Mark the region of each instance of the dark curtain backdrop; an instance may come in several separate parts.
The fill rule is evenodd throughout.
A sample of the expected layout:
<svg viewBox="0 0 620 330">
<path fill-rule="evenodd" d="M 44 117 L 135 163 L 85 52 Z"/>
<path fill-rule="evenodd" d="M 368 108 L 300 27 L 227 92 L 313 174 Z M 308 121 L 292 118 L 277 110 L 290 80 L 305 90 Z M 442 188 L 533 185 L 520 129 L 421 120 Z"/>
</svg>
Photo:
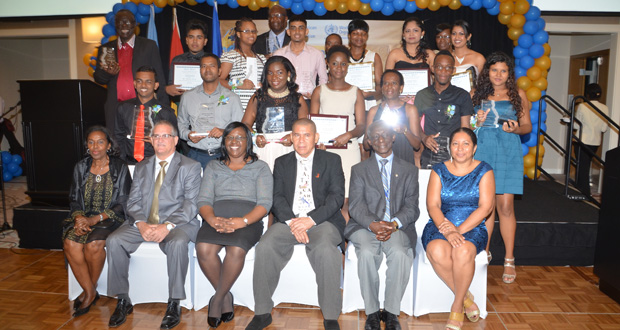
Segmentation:
<svg viewBox="0 0 620 330">
<path fill-rule="evenodd" d="M 466 7 L 456 10 L 452 10 L 447 7 L 444 7 L 434 12 L 429 10 L 417 11 L 411 14 L 401 11 L 389 16 L 374 12 L 365 16 L 355 12 L 340 14 L 335 11 L 327 13 L 323 16 L 318 16 L 311 12 L 306 12 L 302 15 L 308 20 L 318 19 L 349 20 L 356 18 L 371 20 L 381 20 L 392 21 L 400 27 L 405 18 L 412 16 L 417 16 L 425 22 L 426 33 L 425 39 L 431 42 L 431 47 L 435 48 L 434 42 L 435 36 L 435 26 L 440 23 L 450 23 L 458 19 L 462 19 L 470 23 L 472 35 L 472 48 L 485 56 L 495 51 L 501 50 L 512 56 L 513 42 L 507 36 L 507 28 L 498 21 L 497 16 L 490 15 L 483 9 L 476 11 Z M 161 57 L 163 62 L 164 69 L 168 72 L 170 44 L 172 29 L 172 7 L 166 6 L 162 12 L 156 15 L 156 23 Z M 213 8 L 205 3 L 193 6 L 183 5 L 177 7 L 177 14 L 183 47 L 187 51 L 184 39 L 185 33 L 185 24 L 191 19 L 199 19 L 206 22 L 210 32 L 211 30 Z M 243 7 L 232 9 L 226 5 L 218 6 L 220 20 L 235 20 L 245 16 L 256 20 L 267 19 L 268 9 L 263 8 L 255 12 Z M 148 24 L 142 24 L 140 35 L 146 37 Z M 209 42 L 204 50 L 211 51 L 211 40 L 209 31 Z M 369 35 L 372 39 L 372 30 Z M 258 31 L 262 33 L 266 31 Z"/>
</svg>

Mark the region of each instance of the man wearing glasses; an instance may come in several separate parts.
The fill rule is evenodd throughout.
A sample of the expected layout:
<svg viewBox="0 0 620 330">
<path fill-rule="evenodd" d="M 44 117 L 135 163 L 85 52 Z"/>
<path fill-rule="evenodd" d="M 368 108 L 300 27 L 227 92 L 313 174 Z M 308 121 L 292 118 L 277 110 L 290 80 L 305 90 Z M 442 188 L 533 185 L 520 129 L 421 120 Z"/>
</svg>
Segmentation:
<svg viewBox="0 0 620 330">
<path fill-rule="evenodd" d="M 414 104 L 418 110 L 421 121 L 421 137 L 424 147 L 421 157 L 421 169 L 431 168 L 434 164 L 446 161 L 450 159 L 448 144 L 448 138 L 453 131 L 460 127 L 469 127 L 471 117 L 473 113 L 473 104 L 469 93 L 461 88 L 451 85 L 451 78 L 455 71 L 455 61 L 453 55 L 448 51 L 442 50 L 437 53 L 431 70 L 434 76 L 434 83 L 430 86 L 419 91 L 415 97 Z"/>
<path fill-rule="evenodd" d="M 268 20 L 270 31 L 263 33 L 256 38 L 255 49 L 256 53 L 264 55 L 268 58 L 277 50 L 289 44 L 291 39 L 285 31 L 288 17 L 287 16 L 286 9 L 279 5 L 275 5 L 269 9 Z"/>
<path fill-rule="evenodd" d="M 109 327 L 117 327 L 125 322 L 127 315 L 132 314 L 133 308 L 129 294 L 128 275 L 130 256 L 144 242 L 157 242 L 167 258 L 167 264 L 169 297 L 168 304 L 160 329 L 171 329 L 180 323 L 181 317 L 180 301 L 187 298 L 184 287 L 189 264 L 188 249 L 188 242 L 195 239 L 199 226 L 196 201 L 201 181 L 200 164 L 174 151 L 178 140 L 178 130 L 169 122 L 163 120 L 156 123 L 153 129 L 152 138 L 155 155 L 137 164 L 133 176 L 133 180 L 126 208 L 127 221 L 109 236 L 106 243 L 108 266 L 108 295 L 118 297 L 117 306 L 109 321 Z"/>
<path fill-rule="evenodd" d="M 208 162 L 221 156 L 220 147 L 224 127 L 234 121 L 241 121 L 243 114 L 240 98 L 233 92 L 220 84 L 221 61 L 215 54 L 208 53 L 203 56 L 200 63 L 200 74 L 204 83 L 183 93 L 178 112 L 178 123 L 180 138 L 187 141 L 190 149 L 187 156 L 201 163 L 203 170 Z"/>
</svg>

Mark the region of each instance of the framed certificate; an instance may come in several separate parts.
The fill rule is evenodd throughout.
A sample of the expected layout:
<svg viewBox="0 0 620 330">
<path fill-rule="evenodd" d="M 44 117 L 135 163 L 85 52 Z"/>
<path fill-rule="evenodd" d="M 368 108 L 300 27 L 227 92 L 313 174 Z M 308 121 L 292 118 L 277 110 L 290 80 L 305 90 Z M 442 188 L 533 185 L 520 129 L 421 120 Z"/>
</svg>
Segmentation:
<svg viewBox="0 0 620 330">
<path fill-rule="evenodd" d="M 429 69 L 402 69 L 398 70 L 403 76 L 405 84 L 401 95 L 410 96 L 414 96 L 421 90 L 427 87 L 431 84 L 431 78 Z"/>
<path fill-rule="evenodd" d="M 189 90 L 203 83 L 203 81 L 200 75 L 200 64 L 196 63 L 172 63 L 173 67 L 173 85 L 180 85 L 179 89 Z"/>
<path fill-rule="evenodd" d="M 348 72 L 345 78 L 345 81 L 350 84 L 356 86 L 363 91 L 375 91 L 374 62 L 364 62 L 362 63 L 350 63 L 348 67 Z"/>
<path fill-rule="evenodd" d="M 469 92 L 473 89 L 473 79 L 472 72 L 468 70 L 466 71 L 454 74 L 451 79 L 451 84 L 457 87 L 459 87 Z"/>
<path fill-rule="evenodd" d="M 309 117 L 316 125 L 317 129 L 317 133 L 319 133 L 319 144 L 323 143 L 328 149 L 347 149 L 348 145 L 337 147 L 333 146 L 334 139 L 348 131 L 348 116 L 320 114 L 310 114 Z"/>
</svg>

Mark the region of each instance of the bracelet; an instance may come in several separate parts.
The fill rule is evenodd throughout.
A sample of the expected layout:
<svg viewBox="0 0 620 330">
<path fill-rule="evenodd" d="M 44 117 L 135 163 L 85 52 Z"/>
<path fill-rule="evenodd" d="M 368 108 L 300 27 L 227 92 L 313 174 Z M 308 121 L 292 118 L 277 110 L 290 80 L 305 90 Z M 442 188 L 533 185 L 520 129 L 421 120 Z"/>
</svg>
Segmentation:
<svg viewBox="0 0 620 330">
<path fill-rule="evenodd" d="M 99 218 L 100 218 L 99 222 L 101 222 L 105 219 L 103 219 L 103 215 L 101 214 L 99 214 Z"/>
</svg>

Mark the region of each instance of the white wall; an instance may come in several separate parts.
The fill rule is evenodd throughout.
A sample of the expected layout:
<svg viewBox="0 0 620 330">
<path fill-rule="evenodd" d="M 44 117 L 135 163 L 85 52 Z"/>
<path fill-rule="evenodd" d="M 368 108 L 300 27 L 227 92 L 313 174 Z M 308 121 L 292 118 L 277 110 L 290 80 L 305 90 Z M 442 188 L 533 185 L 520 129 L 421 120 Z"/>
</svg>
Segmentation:
<svg viewBox="0 0 620 330">
<path fill-rule="evenodd" d="M 576 55 L 588 53 L 603 50 L 610 49 L 611 45 L 611 41 L 610 34 L 603 35 L 580 35 L 572 36 L 570 51 L 570 55 Z"/>
</svg>

